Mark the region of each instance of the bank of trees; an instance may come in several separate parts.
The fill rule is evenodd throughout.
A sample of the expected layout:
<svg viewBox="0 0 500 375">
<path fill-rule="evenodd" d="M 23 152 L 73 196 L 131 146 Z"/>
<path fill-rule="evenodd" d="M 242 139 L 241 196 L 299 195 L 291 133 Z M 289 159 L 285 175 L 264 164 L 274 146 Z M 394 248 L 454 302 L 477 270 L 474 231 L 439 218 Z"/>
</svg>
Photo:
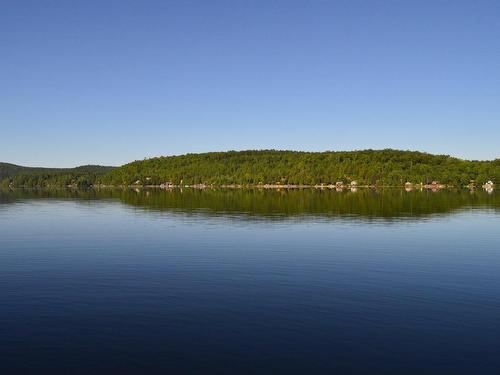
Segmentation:
<svg viewBox="0 0 500 375">
<path fill-rule="evenodd" d="M 345 152 L 303 152 L 270 150 L 254 151 L 241 151 L 219 152 L 155 158 L 129 163 L 102 176 L 101 183 L 112 185 L 128 185 L 132 184 L 155 185 L 167 182 L 177 185 L 210 184 L 217 185 L 240 184 L 246 185 L 269 184 L 302 184 L 311 185 L 323 183 L 327 184 L 342 181 L 346 183 L 356 181 L 361 185 L 400 186 L 408 181 L 414 183 L 437 181 L 446 184 L 457 186 L 468 185 L 472 179 L 479 185 L 489 180 L 500 181 L 500 159 L 493 161 L 468 161 L 444 155 L 434 155 L 420 152 L 402 151 L 388 149 Z"/>
<path fill-rule="evenodd" d="M 408 181 L 415 184 L 435 181 L 454 186 L 466 186 L 473 179 L 478 186 L 489 180 L 500 183 L 500 159 L 492 161 L 468 161 L 444 155 L 434 155 L 420 152 L 402 151 L 388 149 L 345 152 L 303 152 L 270 150 L 218 152 L 154 158 L 130 163 L 118 168 L 95 166 L 86 166 L 70 169 L 25 168 L 8 164 L 0 164 L 0 182 L 1 186 L 50 187 L 76 186 L 83 187 L 102 184 L 109 185 L 159 185 L 167 182 L 176 185 L 192 185 L 196 184 L 219 185 L 239 184 L 244 185 L 273 184 L 297 184 L 310 185 L 357 181 L 359 185 L 402 186 Z"/>
<path fill-rule="evenodd" d="M 110 171 L 113 167 L 108 167 L 88 165 L 75 168 L 62 169 L 54 168 L 35 168 L 25 167 L 4 163 L 0 163 L 0 187 L 6 188 L 7 187 L 64 187 L 68 186 L 83 187 L 88 187 L 98 183 L 101 176 Z"/>
</svg>

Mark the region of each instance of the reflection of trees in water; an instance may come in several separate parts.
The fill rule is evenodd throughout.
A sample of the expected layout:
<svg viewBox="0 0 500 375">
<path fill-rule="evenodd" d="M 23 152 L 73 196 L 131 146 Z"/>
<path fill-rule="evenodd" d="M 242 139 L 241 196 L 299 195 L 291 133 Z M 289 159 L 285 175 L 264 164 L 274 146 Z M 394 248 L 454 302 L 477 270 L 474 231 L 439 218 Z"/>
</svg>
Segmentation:
<svg viewBox="0 0 500 375">
<path fill-rule="evenodd" d="M 445 214 L 459 209 L 471 207 L 481 207 L 500 208 L 500 193 L 489 194 L 483 191 L 441 191 L 437 192 L 425 191 L 406 191 L 402 189 L 385 189 L 381 190 L 359 189 L 355 192 L 347 191 L 339 192 L 327 190 L 316 190 L 312 189 L 298 190 L 216 189 L 199 190 L 195 189 L 151 190 L 145 189 L 131 190 L 108 189 L 98 190 L 20 190 L 0 191 L 0 203 L 14 202 L 25 199 L 67 199 L 88 200 L 114 200 L 132 206 L 147 210 L 188 212 L 201 211 L 205 214 L 242 214 L 246 216 L 281 217 L 300 215 L 334 216 L 345 215 L 353 215 L 365 217 L 380 217 L 384 218 L 421 216 L 433 214 Z"/>
</svg>

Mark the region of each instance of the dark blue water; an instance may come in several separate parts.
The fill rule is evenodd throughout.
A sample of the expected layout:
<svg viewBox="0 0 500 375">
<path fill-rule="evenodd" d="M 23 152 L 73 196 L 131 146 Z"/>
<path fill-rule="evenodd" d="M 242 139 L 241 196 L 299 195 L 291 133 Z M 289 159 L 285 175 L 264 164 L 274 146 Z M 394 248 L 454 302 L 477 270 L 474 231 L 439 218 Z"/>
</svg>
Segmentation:
<svg viewBox="0 0 500 375">
<path fill-rule="evenodd" d="M 496 207 L 467 206 L 444 213 L 416 216 L 370 217 L 351 215 L 270 215 L 209 209 L 205 208 L 153 210 L 114 199 L 17 198 L 0 204 L 0 372 L 122 373 L 171 372 L 251 373 L 372 372 L 383 373 L 432 372 L 496 373 L 500 367 L 500 213 Z"/>
</svg>

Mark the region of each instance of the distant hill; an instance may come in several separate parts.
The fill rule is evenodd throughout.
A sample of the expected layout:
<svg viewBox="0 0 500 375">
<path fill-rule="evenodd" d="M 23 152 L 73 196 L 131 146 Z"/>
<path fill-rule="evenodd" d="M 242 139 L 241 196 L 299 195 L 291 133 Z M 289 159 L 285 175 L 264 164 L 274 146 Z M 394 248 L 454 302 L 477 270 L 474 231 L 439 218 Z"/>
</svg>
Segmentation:
<svg viewBox="0 0 500 375">
<path fill-rule="evenodd" d="M 64 186 L 71 185 L 88 186 L 94 183 L 101 176 L 111 171 L 115 167 L 91 165 L 80 166 L 75 168 L 53 168 L 27 167 L 6 163 L 0 163 L 0 182 L 2 185 L 27 186 Z"/>
<path fill-rule="evenodd" d="M 446 155 L 434 155 L 420 152 L 385 149 L 342 152 L 310 152 L 263 150 L 217 152 L 153 158 L 130 163 L 109 172 L 100 179 L 104 184 L 117 185 L 128 185 L 132 184 L 153 185 L 168 182 L 176 185 L 209 184 L 217 185 L 240 184 L 246 185 L 269 184 L 302 184 L 309 185 L 334 183 L 340 181 L 347 183 L 355 181 L 362 185 L 401 186 L 408 181 L 414 183 L 437 181 L 447 185 L 462 186 L 469 184 L 473 179 L 478 185 L 490 180 L 500 182 L 500 159 L 492 161 L 468 161 Z"/>
<path fill-rule="evenodd" d="M 73 168 L 54 168 L 32 167 L 26 167 L 8 163 L 4 163 L 0 162 L 0 179 L 17 175 L 24 174 L 49 174 L 72 173 L 97 173 L 102 174 L 106 173 L 115 168 L 116 167 L 93 165 L 89 165 L 81 166 Z"/>
<path fill-rule="evenodd" d="M 129 163 L 117 168 L 91 165 L 67 169 L 40 168 L 24 167 L 0 162 L 0 183 L 4 186 L 49 187 L 105 185 L 159 185 L 163 183 L 171 183 L 175 185 L 188 185 L 201 184 L 218 186 L 235 184 L 246 185 L 273 184 L 308 185 L 325 184 L 334 184 L 338 181 L 349 183 L 355 180 L 359 185 L 402 186 L 408 181 L 415 184 L 436 181 L 446 185 L 461 186 L 468 185 L 473 179 L 478 186 L 490 180 L 500 183 L 500 159 L 489 161 L 474 161 L 464 160 L 446 155 L 434 155 L 420 152 L 386 149 L 339 152 L 313 152 L 262 150 L 215 152 L 153 158 Z"/>
</svg>

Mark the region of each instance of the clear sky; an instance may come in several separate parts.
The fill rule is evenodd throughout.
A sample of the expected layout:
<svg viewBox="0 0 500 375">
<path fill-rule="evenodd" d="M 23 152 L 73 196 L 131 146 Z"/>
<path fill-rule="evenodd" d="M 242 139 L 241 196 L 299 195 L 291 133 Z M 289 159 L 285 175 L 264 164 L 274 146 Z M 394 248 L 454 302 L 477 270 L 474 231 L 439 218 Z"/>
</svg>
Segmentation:
<svg viewBox="0 0 500 375">
<path fill-rule="evenodd" d="M 210 151 L 270 148 L 304 150 L 345 150 L 388 147 L 448 154 L 471 159 L 500 158 L 500 0 L 337 1 L 247 0 L 153 1 L 59 0 L 30 1 L 4 0 L 0 2 L 0 161 L 36 166 L 73 166 L 83 164 L 117 165 L 144 157 Z"/>
</svg>

